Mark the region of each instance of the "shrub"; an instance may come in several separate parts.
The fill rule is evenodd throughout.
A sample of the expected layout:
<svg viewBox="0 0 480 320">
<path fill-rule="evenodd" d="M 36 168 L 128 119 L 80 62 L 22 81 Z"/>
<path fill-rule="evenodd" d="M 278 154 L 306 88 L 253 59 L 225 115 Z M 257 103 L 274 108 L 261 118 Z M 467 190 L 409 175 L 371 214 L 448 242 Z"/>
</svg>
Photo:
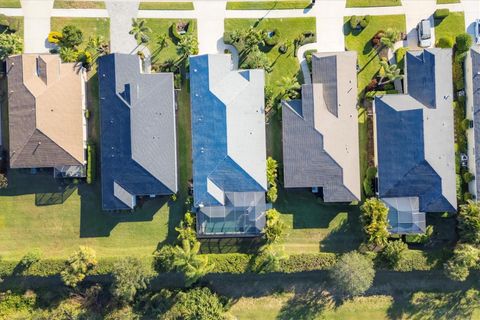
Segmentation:
<svg viewBox="0 0 480 320">
<path fill-rule="evenodd" d="M 452 48 L 453 46 L 453 42 L 452 38 L 448 37 L 442 37 L 438 39 L 436 43 L 436 47 L 441 48 Z"/>
<path fill-rule="evenodd" d="M 48 41 L 49 43 L 58 44 L 62 38 L 62 33 L 61 33 L 57 31 L 51 31 L 48 35 Z"/>
<path fill-rule="evenodd" d="M 458 35 L 457 35 L 455 40 L 456 44 L 456 47 L 459 52 L 465 52 L 469 50 L 473 43 L 473 40 L 469 33 L 463 33 Z"/>
<path fill-rule="evenodd" d="M 37 296 L 30 291 L 24 294 L 13 293 L 10 291 L 0 292 L 0 319 L 31 319 L 30 315 L 32 311 L 33 312 L 37 302 Z"/>
<path fill-rule="evenodd" d="M 467 203 L 460 206 L 459 212 L 457 216 L 460 239 L 464 242 L 473 244 L 477 245 L 480 244 L 480 208 L 479 204 L 473 201 L 467 201 Z"/>
<path fill-rule="evenodd" d="M 359 25 L 362 19 L 360 16 L 352 15 L 350 19 L 350 26 L 352 29 L 356 29 Z"/>
<path fill-rule="evenodd" d="M 465 172 L 463 175 L 463 180 L 466 182 L 464 183 L 468 183 L 474 180 L 475 178 L 475 177 L 472 173 L 468 172 Z"/>
<path fill-rule="evenodd" d="M 264 41 L 265 41 L 266 45 L 270 46 L 274 46 L 277 45 L 280 39 L 280 33 L 278 29 L 274 29 L 273 31 L 269 32 L 266 33 Z"/>
<path fill-rule="evenodd" d="M 362 20 L 360 21 L 360 25 L 362 28 L 366 28 L 368 25 L 371 19 L 369 15 L 365 15 L 367 16 L 364 16 Z"/>
<path fill-rule="evenodd" d="M 479 253 L 478 249 L 470 245 L 466 244 L 458 244 L 455 248 L 453 257 L 444 265 L 444 269 L 446 276 L 453 280 L 458 281 L 465 281 L 469 274 L 471 269 L 478 263 L 479 257 Z"/>
<path fill-rule="evenodd" d="M 26 270 L 30 269 L 33 265 L 39 262 L 41 258 L 41 255 L 39 251 L 32 251 L 27 253 L 27 254 L 23 256 L 16 268 L 18 273 L 22 273 L 23 274 Z"/>
<path fill-rule="evenodd" d="M 463 200 L 466 201 L 471 200 L 473 197 L 471 193 L 469 192 L 465 192 L 463 196 Z"/>
<path fill-rule="evenodd" d="M 115 264 L 112 274 L 113 280 L 111 288 L 112 295 L 118 299 L 122 303 L 129 303 L 133 301 L 138 291 L 146 289 L 148 280 L 147 272 L 139 259 L 132 257 L 126 257 L 116 263 Z"/>
<path fill-rule="evenodd" d="M 210 319 L 225 319 L 225 309 L 218 296 L 209 289 L 205 287 L 200 287 L 184 292 L 180 291 L 175 297 L 173 306 L 162 316 L 162 319 L 181 319 L 185 320 Z"/>
<path fill-rule="evenodd" d="M 152 265 L 154 270 L 158 273 L 170 272 L 174 271 L 174 261 L 175 251 L 174 247 L 168 245 L 164 245 L 159 249 L 154 252 Z"/>
<path fill-rule="evenodd" d="M 4 33 L 0 33 L 0 60 L 5 60 L 8 56 L 16 54 L 20 54 L 23 50 L 23 42 L 22 38 L 15 34 Z"/>
<path fill-rule="evenodd" d="M 456 192 L 457 198 L 460 202 L 461 201 L 463 197 L 462 196 L 462 178 L 460 174 L 456 174 Z"/>
<path fill-rule="evenodd" d="M 378 246 L 382 246 L 386 244 L 389 235 L 388 228 L 389 227 L 388 220 L 388 209 L 383 202 L 375 198 L 367 199 L 361 207 L 361 220 L 363 225 L 363 229 L 367 238 L 367 243 L 371 245 Z"/>
<path fill-rule="evenodd" d="M 185 240 L 190 242 L 189 243 L 193 245 L 197 241 L 195 227 L 196 229 L 196 218 L 195 214 L 189 211 L 187 211 L 184 216 L 184 217 L 180 222 L 179 226 L 174 228 L 179 234 L 177 238 L 181 242 Z"/>
<path fill-rule="evenodd" d="M 404 60 L 406 53 L 408 50 L 408 48 L 402 47 L 400 48 L 398 48 L 395 52 L 396 62 L 399 69 L 403 72 L 405 67 L 405 60 Z"/>
<path fill-rule="evenodd" d="M 456 91 L 459 91 L 464 89 L 465 88 L 464 77 L 463 67 L 461 63 L 458 62 L 454 62 L 452 68 L 454 86 Z"/>
<path fill-rule="evenodd" d="M 232 32 L 226 31 L 225 31 L 223 35 L 223 42 L 226 44 L 233 45 L 234 43 L 233 39 L 232 38 Z M 171 28 L 173 28 L 172 25 Z"/>
<path fill-rule="evenodd" d="M 277 170 L 278 170 L 278 166 L 277 161 L 272 158 L 273 157 L 268 157 L 267 160 L 267 181 L 269 185 L 269 188 L 267 192 L 267 201 L 274 203 L 277 199 L 277 193 L 278 191 L 276 181 L 278 175 Z"/>
<path fill-rule="evenodd" d="M 350 252 L 341 256 L 331 270 L 331 277 L 339 290 L 339 291 L 347 296 L 356 296 L 362 294 L 371 287 L 375 275 L 375 271 L 373 265 L 373 261 L 369 258 L 357 252 Z"/>
<path fill-rule="evenodd" d="M 434 18 L 437 19 L 443 19 L 447 17 L 450 13 L 449 9 L 447 8 L 443 8 L 441 9 L 437 9 L 434 13 Z"/>
<path fill-rule="evenodd" d="M 462 129 L 465 131 L 469 129 L 470 129 L 470 120 L 466 118 L 462 120 L 461 125 Z"/>
<path fill-rule="evenodd" d="M 266 212 L 266 224 L 263 232 L 265 235 L 267 243 L 274 243 L 279 241 L 284 232 L 286 228 L 285 223 L 281 220 L 280 213 L 275 209 L 271 209 Z"/>
<path fill-rule="evenodd" d="M 275 185 L 271 185 L 273 186 L 270 186 L 267 192 L 267 201 L 271 203 L 275 203 L 278 197 L 278 191 L 276 186 Z"/>
<path fill-rule="evenodd" d="M 370 179 L 376 178 L 375 177 L 377 173 L 377 168 L 375 167 L 368 167 L 366 171 L 366 177 Z"/>
<path fill-rule="evenodd" d="M 363 186 L 364 192 L 366 196 L 366 197 L 370 197 L 374 195 L 373 185 L 372 184 L 372 180 L 365 177 L 363 181 Z"/>
<path fill-rule="evenodd" d="M 2 173 L 0 173 L 0 189 L 4 189 L 8 187 L 8 179 L 6 175 Z"/>
<path fill-rule="evenodd" d="M 85 109 L 84 115 L 87 120 L 89 119 L 91 114 L 89 109 Z"/>
<path fill-rule="evenodd" d="M 81 63 L 82 67 L 83 67 L 87 69 L 91 69 L 90 68 L 93 62 L 93 58 L 90 52 L 86 51 L 82 51 L 78 53 L 77 62 Z"/>
<path fill-rule="evenodd" d="M 78 283 L 82 281 L 89 272 L 94 269 L 97 264 L 96 255 L 94 250 L 90 248 L 81 246 L 78 251 L 68 258 L 65 264 L 64 268 L 61 272 L 61 277 L 64 283 L 68 286 L 72 287 L 76 287 Z"/>
<path fill-rule="evenodd" d="M 402 241 L 400 240 L 395 240 L 397 241 L 392 241 L 388 242 L 384 249 L 382 250 L 381 255 L 380 255 L 384 263 L 391 268 L 396 269 L 398 265 L 398 264 L 402 258 L 403 253 L 408 249 L 408 245 Z"/>
<path fill-rule="evenodd" d="M 282 54 L 286 54 L 288 50 L 288 46 L 284 43 L 281 43 L 278 49 L 278 51 Z"/>
<path fill-rule="evenodd" d="M 96 161 L 95 146 L 94 144 L 90 142 L 87 146 L 87 174 L 86 181 L 88 184 L 92 184 L 95 180 L 96 174 Z"/>
<path fill-rule="evenodd" d="M 288 257 L 288 259 L 281 261 L 281 272 L 288 273 L 301 272 L 317 270 L 326 270 L 332 268 L 336 261 L 336 255 L 333 253 L 319 252 L 321 253 L 307 254 L 293 254 Z"/>
<path fill-rule="evenodd" d="M 376 79 L 372 79 L 368 85 L 366 89 L 368 90 L 366 91 L 371 91 L 375 89 L 378 85 L 378 80 Z"/>
<path fill-rule="evenodd" d="M 62 36 L 60 41 L 59 42 L 60 46 L 71 47 L 71 48 L 75 47 L 79 45 L 83 42 L 83 34 L 81 30 L 77 27 L 73 25 L 66 25 L 62 30 Z"/>
</svg>

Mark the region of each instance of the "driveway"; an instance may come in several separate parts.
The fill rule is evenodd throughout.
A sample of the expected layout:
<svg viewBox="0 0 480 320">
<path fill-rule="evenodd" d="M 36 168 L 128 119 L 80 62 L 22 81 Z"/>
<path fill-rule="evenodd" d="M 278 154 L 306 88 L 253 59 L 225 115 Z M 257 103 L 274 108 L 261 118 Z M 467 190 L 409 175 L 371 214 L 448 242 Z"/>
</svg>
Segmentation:
<svg viewBox="0 0 480 320">
<path fill-rule="evenodd" d="M 111 52 L 124 53 L 131 54 L 135 53 L 138 47 L 137 43 L 133 36 L 129 34 L 132 23 L 132 18 L 137 18 L 139 1 L 111 1 L 106 1 L 106 6 L 110 19 L 110 42 Z"/>
<path fill-rule="evenodd" d="M 49 53 L 49 45 L 47 41 L 48 35 L 50 31 L 50 21 L 53 4 L 53 0 L 21 0 L 24 17 L 24 53 Z"/>
<path fill-rule="evenodd" d="M 223 41 L 224 25 L 224 21 L 226 13 L 226 1 L 219 1 L 214 0 L 210 1 L 198 1 L 194 2 L 197 18 L 199 49 L 199 54 L 213 53 L 223 53 L 223 51 L 226 47 Z"/>
</svg>

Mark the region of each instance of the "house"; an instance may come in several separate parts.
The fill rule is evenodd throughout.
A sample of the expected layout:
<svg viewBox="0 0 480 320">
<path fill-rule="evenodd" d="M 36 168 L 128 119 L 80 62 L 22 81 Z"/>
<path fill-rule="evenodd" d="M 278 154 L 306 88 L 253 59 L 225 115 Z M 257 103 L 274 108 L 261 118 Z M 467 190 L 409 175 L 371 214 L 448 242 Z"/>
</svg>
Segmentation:
<svg viewBox="0 0 480 320">
<path fill-rule="evenodd" d="M 480 199 L 480 117 L 480 46 L 477 45 L 472 47 L 465 61 L 465 74 L 466 84 L 465 88 L 466 96 L 466 118 L 471 120 L 470 130 L 467 130 L 468 146 L 468 170 L 476 177 L 473 181 L 469 182 L 469 191 L 476 200 Z"/>
<path fill-rule="evenodd" d="M 360 183 L 358 119 L 357 106 L 357 88 L 356 71 L 357 57 L 356 52 L 350 52 L 316 53 L 312 55 L 312 84 L 303 84 L 302 89 L 302 100 L 283 101 L 282 115 L 283 125 L 283 148 L 284 182 L 285 188 L 312 188 L 319 191 L 325 202 L 349 202 L 361 199 Z"/>
<path fill-rule="evenodd" d="M 451 49 L 427 49 L 422 51 L 408 51 L 405 57 L 406 65 L 406 94 L 391 94 L 376 97 L 374 101 L 374 115 L 376 163 L 378 170 L 378 195 L 389 208 L 389 218 L 392 234 L 407 234 L 424 233 L 426 225 L 425 212 L 455 212 L 457 207 L 454 141 L 453 94 L 452 90 Z"/>
<path fill-rule="evenodd" d="M 102 205 L 103 210 L 130 210 L 135 208 L 138 196 L 157 196 L 170 195 L 177 192 L 177 161 L 174 87 L 172 73 L 142 73 L 140 59 L 137 55 L 111 54 L 100 58 L 98 71 L 101 121 L 101 159 Z"/>
<path fill-rule="evenodd" d="M 197 212 L 197 233 L 198 237 L 257 236 L 264 227 L 266 208 L 265 193 L 267 189 L 266 168 L 266 147 L 264 105 L 264 70 L 234 70 L 230 55 L 215 54 L 190 57 L 192 141 L 193 173 L 193 204 Z"/>
<path fill-rule="evenodd" d="M 84 177 L 86 173 L 86 138 L 85 97 L 85 73 L 72 63 L 62 63 L 58 55 L 41 54 L 25 54 L 8 57 L 6 63 L 8 86 L 9 149 L 10 168 L 14 169 L 25 168 L 53 168 L 55 177 Z"/>
</svg>

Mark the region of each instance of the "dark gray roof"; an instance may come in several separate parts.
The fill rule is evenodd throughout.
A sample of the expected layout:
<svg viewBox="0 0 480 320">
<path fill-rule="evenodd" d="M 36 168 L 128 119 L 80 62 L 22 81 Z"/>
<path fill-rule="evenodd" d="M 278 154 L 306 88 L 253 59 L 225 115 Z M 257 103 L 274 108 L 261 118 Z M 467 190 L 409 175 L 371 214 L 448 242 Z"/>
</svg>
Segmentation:
<svg viewBox="0 0 480 320">
<path fill-rule="evenodd" d="M 284 183 L 286 188 L 322 187 L 325 202 L 348 202 L 360 199 L 360 179 L 359 164 L 358 127 L 356 105 L 356 52 L 340 52 L 338 53 L 317 53 L 312 56 L 313 73 L 311 85 L 302 85 L 302 100 L 284 101 L 282 111 L 283 133 L 283 151 Z"/>
<path fill-rule="evenodd" d="M 476 46 L 471 49 L 470 53 L 472 77 L 472 88 L 471 90 L 473 107 L 474 137 L 474 157 L 475 161 L 474 165 L 476 178 L 473 183 L 475 184 L 476 199 L 480 199 L 480 46 Z M 467 79 L 468 84 L 469 79 Z M 470 102 L 468 107 L 470 106 Z"/>
<path fill-rule="evenodd" d="M 117 210 L 131 208 L 135 203 L 135 196 L 140 195 L 165 195 L 177 192 L 177 166 L 175 112 L 173 78 L 173 74 L 167 73 L 145 74 L 141 72 L 139 59 L 136 55 L 118 54 L 112 54 L 99 59 L 99 78 L 101 121 L 101 141 L 102 201 L 104 210 Z"/>
</svg>

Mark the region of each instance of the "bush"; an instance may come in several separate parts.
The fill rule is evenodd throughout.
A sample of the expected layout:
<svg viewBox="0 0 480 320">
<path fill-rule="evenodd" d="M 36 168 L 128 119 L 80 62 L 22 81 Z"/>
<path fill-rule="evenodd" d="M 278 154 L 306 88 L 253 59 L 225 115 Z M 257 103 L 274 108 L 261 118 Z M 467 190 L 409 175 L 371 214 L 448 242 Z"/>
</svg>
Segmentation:
<svg viewBox="0 0 480 320">
<path fill-rule="evenodd" d="M 436 47 L 441 48 L 452 48 L 453 46 L 453 42 L 452 38 L 448 37 L 441 37 L 443 38 L 439 38 L 436 43 Z"/>
<path fill-rule="evenodd" d="M 90 142 L 87 146 L 87 174 L 86 181 L 88 184 L 92 184 L 95 180 L 96 174 L 96 161 L 95 146 L 94 144 Z"/>
<path fill-rule="evenodd" d="M 437 19 L 443 19 L 447 17 L 450 13 L 450 12 L 448 8 L 445 8 L 441 9 L 437 9 L 434 13 L 434 18 Z"/>
<path fill-rule="evenodd" d="M 384 249 L 382 250 L 381 255 L 380 255 L 384 263 L 391 268 L 396 269 L 404 253 L 408 248 L 407 244 L 400 240 L 395 240 L 397 241 L 392 241 L 388 242 Z"/>
<path fill-rule="evenodd" d="M 51 31 L 48 35 L 48 41 L 49 43 L 58 44 L 62 38 L 62 33 L 61 33 L 57 31 Z"/>
<path fill-rule="evenodd" d="M 336 263 L 331 270 L 331 277 L 339 291 L 348 296 L 356 296 L 362 294 L 371 287 L 375 275 L 375 271 L 373 265 L 373 261 L 369 258 L 357 252 L 352 252 L 342 255 Z"/>
<path fill-rule="evenodd" d="M 360 21 L 360 25 L 362 28 L 366 28 L 368 25 L 371 19 L 369 15 L 365 15 L 367 16 L 364 16 L 362 20 Z"/>
<path fill-rule="evenodd" d="M 465 52 L 469 50 L 473 43 L 473 40 L 469 33 L 463 33 L 458 35 L 457 35 L 455 40 L 456 44 L 456 47 L 459 52 Z"/>
<path fill-rule="evenodd" d="M 1 33 L 0 36 L 0 60 L 5 60 L 8 56 L 22 53 L 23 49 L 23 39 L 19 36 L 17 34 Z"/>
<path fill-rule="evenodd" d="M 176 41 L 180 41 L 183 36 L 188 33 L 191 33 L 192 30 L 190 30 L 190 23 L 179 21 L 180 22 L 173 23 L 170 28 L 171 34 L 173 36 L 172 40 Z M 181 34 L 178 29 L 179 26 L 183 28 L 185 31 L 185 33 Z"/>
<path fill-rule="evenodd" d="M 367 239 L 367 244 L 375 246 L 382 246 L 386 244 L 389 235 L 388 228 L 389 227 L 388 220 L 388 209 L 383 202 L 375 198 L 367 199 L 361 207 L 361 221 L 363 225 L 363 229 Z"/>
<path fill-rule="evenodd" d="M 456 91 L 459 91 L 464 89 L 465 88 L 464 77 L 463 67 L 461 63 L 458 62 L 454 62 L 452 68 L 454 86 Z"/>
<path fill-rule="evenodd" d="M 286 54 L 288 50 L 288 48 L 287 44 L 283 43 L 279 45 L 278 51 L 282 54 Z"/>
<path fill-rule="evenodd" d="M 173 306 L 162 316 L 162 319 L 181 319 L 185 320 L 212 319 L 225 319 L 225 309 L 218 296 L 205 287 L 200 287 L 184 292 L 180 291 L 175 297 Z"/>
<path fill-rule="evenodd" d="M 8 187 L 8 179 L 6 175 L 2 173 L 0 173 L 0 189 L 4 189 Z"/>
<path fill-rule="evenodd" d="M 350 19 L 350 26 L 352 29 L 356 29 L 359 25 L 362 19 L 360 16 L 352 15 Z"/>
<path fill-rule="evenodd" d="M 132 302 L 139 291 L 146 289 L 148 280 L 147 273 L 142 263 L 138 258 L 130 257 L 126 257 L 115 263 L 112 274 L 113 280 L 111 290 L 112 295 L 122 303 L 128 303 Z"/>
<path fill-rule="evenodd" d="M 29 315 L 33 312 L 37 302 L 37 298 L 35 294 L 28 292 L 24 294 L 13 293 L 10 291 L 5 292 L 0 292 L 0 319 L 31 319 L 31 317 L 25 315 Z M 23 315 L 25 316 L 18 316 Z"/>
<path fill-rule="evenodd" d="M 319 252 L 321 253 L 307 254 L 294 254 L 289 256 L 288 259 L 281 261 L 281 271 L 285 273 L 303 272 L 307 271 L 320 270 L 326 270 L 331 269 L 336 262 L 336 255 L 333 253 Z"/>
<path fill-rule="evenodd" d="M 400 48 L 398 48 L 395 52 L 395 54 L 397 66 L 403 73 L 405 66 L 405 56 L 408 50 L 408 48 L 402 47 Z"/>
<path fill-rule="evenodd" d="M 233 45 L 234 43 L 233 39 L 232 38 L 232 33 L 228 31 L 225 31 L 223 35 L 223 42 L 226 44 Z M 173 25 L 170 27 L 173 28 Z M 173 34 L 173 31 L 172 32 Z"/>
<path fill-rule="evenodd" d="M 152 265 L 154 270 L 158 273 L 172 272 L 175 269 L 174 264 L 175 248 L 169 245 L 164 245 L 159 249 L 154 252 Z"/>
<path fill-rule="evenodd" d="M 470 129 L 470 120 L 465 118 L 465 119 L 462 120 L 461 125 L 462 129 L 465 131 L 469 129 Z"/>
<path fill-rule="evenodd" d="M 480 208 L 479 204 L 473 201 L 467 201 L 467 203 L 460 206 L 459 212 L 457 216 L 459 233 L 461 241 L 472 244 L 479 245 L 480 243 Z"/>
<path fill-rule="evenodd" d="M 70 256 L 65 263 L 65 267 L 61 272 L 61 277 L 63 282 L 68 286 L 72 287 L 76 287 L 78 283 L 82 281 L 91 270 L 97 265 L 96 254 L 94 250 L 88 247 L 80 246 L 79 250 Z"/>
<path fill-rule="evenodd" d="M 478 249 L 470 245 L 466 244 L 458 244 L 455 248 L 453 257 L 444 265 L 444 269 L 446 276 L 453 280 L 458 281 L 465 281 L 469 274 L 471 269 L 477 265 L 479 258 L 479 253 Z"/>
<path fill-rule="evenodd" d="M 266 45 L 270 46 L 274 46 L 277 45 L 280 39 L 280 33 L 278 29 L 274 29 L 271 33 L 269 32 L 266 33 L 264 41 L 265 41 Z"/>
<path fill-rule="evenodd" d="M 474 180 L 475 178 L 475 177 L 472 173 L 468 172 L 465 172 L 463 175 L 463 179 L 465 183 L 468 183 Z"/>
<path fill-rule="evenodd" d="M 16 268 L 17 273 L 21 273 L 22 274 L 29 269 L 35 264 L 39 262 L 41 258 L 41 256 L 40 252 L 36 251 L 32 251 L 27 253 L 27 254 L 23 256 Z"/>
<path fill-rule="evenodd" d="M 370 197 L 374 195 L 373 185 L 372 184 L 372 180 L 365 177 L 363 181 L 363 186 L 364 192 L 366 197 Z"/>
<path fill-rule="evenodd" d="M 366 171 L 366 176 L 367 178 L 372 179 L 376 177 L 377 172 L 377 168 L 375 167 L 368 167 Z"/>
<path fill-rule="evenodd" d="M 286 227 L 285 223 L 281 220 L 280 213 L 275 209 L 271 209 L 266 211 L 266 224 L 263 232 L 268 243 L 274 243 L 278 242 L 284 233 Z"/>
<path fill-rule="evenodd" d="M 473 197 L 471 193 L 467 192 L 465 192 L 463 196 L 463 199 L 465 202 L 472 199 Z"/>
<path fill-rule="evenodd" d="M 72 48 L 76 47 L 82 43 L 83 41 L 83 34 L 81 30 L 77 27 L 73 25 L 66 25 L 62 30 L 62 36 L 60 41 L 59 42 L 60 46 L 63 46 Z"/>
</svg>

